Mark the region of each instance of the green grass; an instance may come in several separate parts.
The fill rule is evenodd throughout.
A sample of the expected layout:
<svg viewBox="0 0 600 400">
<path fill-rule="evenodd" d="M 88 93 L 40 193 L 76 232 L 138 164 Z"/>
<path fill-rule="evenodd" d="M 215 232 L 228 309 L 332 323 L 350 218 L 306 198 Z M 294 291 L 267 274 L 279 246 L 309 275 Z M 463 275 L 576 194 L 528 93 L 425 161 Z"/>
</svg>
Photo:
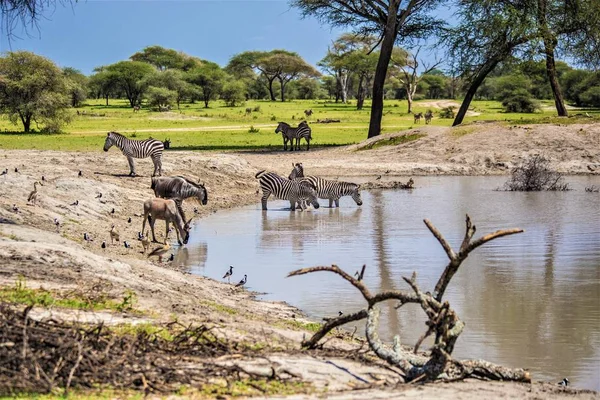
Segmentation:
<svg viewBox="0 0 600 400">
<path fill-rule="evenodd" d="M 404 134 L 406 135 L 401 135 L 392 137 L 385 139 L 379 140 L 369 145 L 370 146 L 360 147 L 359 151 L 365 150 L 369 150 L 378 148 L 386 146 L 391 146 L 409 142 L 417 140 L 422 137 L 427 136 L 424 134 L 412 134 L 408 135 Z"/>
<path fill-rule="evenodd" d="M 81 292 L 73 291 L 65 292 L 61 292 L 44 289 L 32 289 L 27 287 L 24 279 L 20 279 L 12 286 L 8 286 L 0 287 L 0 301 L 11 303 L 45 307 L 51 307 L 94 311 L 103 310 L 108 310 L 122 312 L 131 312 L 140 314 L 140 311 L 133 309 L 136 301 L 135 294 L 129 291 L 125 294 L 121 302 L 109 299 L 102 295 L 94 292 L 94 297 L 86 296 Z"/>
<path fill-rule="evenodd" d="M 474 127 L 463 127 L 459 126 L 452 129 L 452 136 L 456 137 L 458 138 L 472 133 L 476 131 Z"/>
<path fill-rule="evenodd" d="M 283 321 L 275 323 L 277 325 L 285 328 L 289 328 L 297 330 L 306 330 L 312 332 L 316 332 L 320 330 L 322 326 L 322 324 L 315 322 L 303 322 L 291 319 L 288 319 Z"/>
<path fill-rule="evenodd" d="M 199 303 L 202 305 L 209 307 L 214 310 L 220 313 L 223 313 L 231 315 L 235 315 L 239 312 L 238 311 L 234 309 L 218 303 L 211 301 L 207 300 L 203 300 Z"/>
<path fill-rule="evenodd" d="M 75 115 L 71 124 L 65 127 L 63 134 L 17 133 L 23 127 L 11 124 L 6 117 L 0 118 L 0 149 L 33 149 L 79 151 L 101 151 L 106 133 L 112 129 L 128 136 L 143 139 L 151 136 L 161 140 L 171 138 L 173 150 L 225 150 L 282 149 L 281 135 L 274 132 L 278 121 L 285 121 L 295 125 L 304 118 L 303 110 L 311 108 L 315 114 L 309 119 L 313 132 L 312 146 L 332 146 L 358 143 L 366 138 L 371 107 L 368 101 L 363 110 L 357 111 L 354 103 L 344 104 L 321 100 L 302 100 L 286 102 L 252 101 L 237 107 L 227 107 L 220 101 L 212 102 L 207 110 L 200 104 L 182 104 L 181 109 L 166 113 L 154 112 L 147 109 L 134 113 L 125 100 L 110 100 L 110 105 L 106 107 L 103 100 L 89 100 L 86 105 L 78 109 L 81 115 Z M 473 101 L 471 110 L 481 115 L 465 117 L 465 123 L 482 120 L 497 120 L 508 124 L 551 123 L 572 123 L 592 120 L 589 118 L 556 118 L 555 111 L 546 108 L 552 105 L 552 101 L 543 101 L 544 111 L 533 114 L 505 113 L 498 101 Z M 406 101 L 385 100 L 382 134 L 413 128 L 413 115 L 406 113 Z M 431 125 L 450 126 L 453 120 L 438 118 L 437 114 L 439 110 L 426 104 L 440 100 L 423 100 L 414 103 L 414 112 L 424 112 L 431 108 L 435 114 Z M 600 119 L 600 110 L 570 110 L 571 114 L 588 112 L 596 120 Z M 315 120 L 324 118 L 341 119 L 341 123 L 317 124 Z M 246 116 L 245 109 L 258 107 L 261 110 Z"/>
</svg>

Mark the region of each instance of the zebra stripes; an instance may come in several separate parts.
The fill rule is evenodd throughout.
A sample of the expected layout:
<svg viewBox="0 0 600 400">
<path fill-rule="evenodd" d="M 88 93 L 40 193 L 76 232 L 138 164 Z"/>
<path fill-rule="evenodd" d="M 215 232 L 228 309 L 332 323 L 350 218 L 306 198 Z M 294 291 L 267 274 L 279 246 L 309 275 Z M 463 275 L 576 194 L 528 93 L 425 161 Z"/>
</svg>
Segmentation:
<svg viewBox="0 0 600 400">
<path fill-rule="evenodd" d="M 260 186 L 263 192 L 261 200 L 263 210 L 267 210 L 267 200 L 272 193 L 276 198 L 290 201 L 290 210 L 294 211 L 296 207 L 297 202 L 303 210 L 306 208 L 306 202 L 310 202 L 316 210 L 320 207 L 316 195 L 315 189 L 309 182 L 305 183 L 298 180 L 289 180 L 276 174 L 271 172 L 262 171 L 256 173 L 255 178 L 259 179 Z"/>
<path fill-rule="evenodd" d="M 311 129 L 306 122 L 307 121 L 302 121 L 296 128 L 292 128 L 289 124 L 280 121 L 275 131 L 275 133 L 281 132 L 282 134 L 284 146 L 284 151 L 288 150 L 287 149 L 287 142 L 290 141 L 290 151 L 296 150 L 300 150 L 300 141 L 303 137 L 306 141 L 307 145 L 307 152 L 309 149 L 311 137 Z M 294 144 L 294 139 L 295 141 L 295 147 Z"/>
<path fill-rule="evenodd" d="M 130 168 L 130 176 L 136 176 L 134 161 L 134 158 L 144 158 L 149 157 L 152 159 L 154 166 L 154 171 L 152 176 L 161 175 L 162 173 L 162 154 L 164 149 L 164 145 L 161 141 L 150 138 L 142 141 L 128 139 L 124 136 L 116 132 L 109 132 L 108 131 L 103 150 L 107 151 L 114 145 L 118 147 L 127 158 Z"/>
</svg>

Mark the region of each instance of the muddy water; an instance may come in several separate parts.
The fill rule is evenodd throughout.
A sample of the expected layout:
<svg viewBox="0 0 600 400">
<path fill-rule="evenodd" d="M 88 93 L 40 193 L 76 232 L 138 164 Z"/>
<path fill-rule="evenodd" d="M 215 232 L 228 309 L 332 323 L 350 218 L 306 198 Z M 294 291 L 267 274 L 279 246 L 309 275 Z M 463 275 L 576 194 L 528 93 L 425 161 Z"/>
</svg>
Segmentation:
<svg viewBox="0 0 600 400">
<path fill-rule="evenodd" d="M 364 205 L 360 208 L 349 198 L 342 198 L 340 209 L 323 208 L 308 212 L 290 212 L 285 202 L 269 202 L 269 210 L 263 213 L 258 204 L 213 215 L 196 223 L 190 243 L 175 261 L 188 264 L 192 272 L 220 280 L 229 265 L 233 265 L 235 283 L 247 273 L 249 289 L 265 293 L 264 298 L 287 301 L 317 319 L 355 311 L 365 306 L 355 289 L 335 275 L 326 272 L 286 279 L 287 272 L 298 268 L 335 263 L 352 273 L 366 263 L 365 282 L 373 292 L 394 289 L 407 289 L 401 278 L 416 271 L 421 289 L 432 290 L 447 261 L 445 253 L 423 224 L 423 218 L 430 219 L 456 249 L 463 239 L 465 214 L 469 213 L 477 228 L 478 236 L 501 228 L 522 227 L 526 233 L 499 239 L 476 250 L 457 273 L 445 295 L 466 325 L 454 354 L 459 357 L 480 358 L 510 366 L 530 368 L 535 379 L 558 381 L 568 376 L 573 386 L 600 390 L 600 193 L 585 193 L 584 186 L 600 185 L 599 177 L 570 177 L 569 181 L 576 190 L 562 193 L 513 193 L 492 191 L 506 180 L 501 177 L 429 177 L 417 179 L 417 188 L 411 191 L 372 191 L 363 194 Z M 380 332 L 387 339 L 400 333 L 403 343 L 413 344 L 425 329 L 422 311 L 415 306 L 406 306 L 397 314 L 394 302 L 384 303 Z"/>
</svg>

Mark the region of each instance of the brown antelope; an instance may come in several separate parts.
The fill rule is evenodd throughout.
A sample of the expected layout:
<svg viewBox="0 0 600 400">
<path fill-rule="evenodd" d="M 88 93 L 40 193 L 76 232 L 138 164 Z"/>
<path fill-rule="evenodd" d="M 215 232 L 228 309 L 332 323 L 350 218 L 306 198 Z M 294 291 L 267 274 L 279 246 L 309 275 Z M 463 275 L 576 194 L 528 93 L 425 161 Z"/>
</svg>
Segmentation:
<svg viewBox="0 0 600 400">
<path fill-rule="evenodd" d="M 142 232 L 145 232 L 145 228 L 146 220 L 148 219 L 152 234 L 152 238 L 153 242 L 157 242 L 155 235 L 154 225 L 157 219 L 164 220 L 166 224 L 165 237 L 165 244 L 167 241 L 169 229 L 169 224 L 173 222 L 177 236 L 178 242 L 181 246 L 181 238 L 183 238 L 183 244 L 187 244 L 189 239 L 190 225 L 192 218 L 186 222 L 183 219 L 174 200 L 170 199 L 154 198 L 144 202 L 144 212 Z"/>
</svg>

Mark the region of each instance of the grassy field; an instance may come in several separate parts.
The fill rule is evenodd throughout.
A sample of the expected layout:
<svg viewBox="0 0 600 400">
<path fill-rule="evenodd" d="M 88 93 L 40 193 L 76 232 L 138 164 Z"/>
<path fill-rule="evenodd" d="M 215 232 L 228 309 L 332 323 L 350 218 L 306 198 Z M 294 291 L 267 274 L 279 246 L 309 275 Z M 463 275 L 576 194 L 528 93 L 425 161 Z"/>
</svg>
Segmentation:
<svg viewBox="0 0 600 400">
<path fill-rule="evenodd" d="M 173 150 L 214 150 L 275 149 L 282 148 L 281 135 L 273 133 L 279 120 L 295 125 L 304 118 L 304 109 L 311 109 L 315 112 L 309 120 L 313 133 L 312 146 L 330 146 L 356 143 L 366 139 L 371 105 L 367 102 L 363 111 L 356 111 L 354 100 L 350 105 L 325 101 L 294 101 L 288 102 L 250 101 L 240 107 L 225 107 L 223 103 L 216 101 L 207 109 L 201 104 L 182 104 L 181 109 L 161 113 L 143 109 L 135 114 L 125 100 L 110 100 L 110 105 L 106 106 L 104 100 L 90 100 L 73 115 L 73 121 L 65 127 L 63 134 L 17 133 L 23 126 L 11 124 L 6 117 L 0 118 L 0 149 L 35 149 L 97 151 L 101 150 L 106 132 L 113 130 L 132 138 L 143 139 L 151 136 L 161 140 L 171 138 Z M 575 118 L 567 120 L 555 118 L 551 100 L 543 103 L 544 111 L 533 114 L 504 113 L 499 102 L 491 101 L 473 101 L 472 114 L 465 119 L 465 123 L 481 120 L 494 120 L 514 124 L 553 122 L 565 123 L 580 119 Z M 385 104 L 382 134 L 409 129 L 414 126 L 412 114 L 406 114 L 406 101 L 388 100 Z M 434 111 L 433 125 L 450 126 L 453 120 L 437 118 L 437 108 L 431 105 L 443 100 L 425 100 L 414 103 L 414 112 L 425 112 L 428 108 Z M 594 120 L 600 119 L 600 110 L 571 110 L 571 114 L 586 112 L 594 116 Z M 341 123 L 317 124 L 317 119 L 340 119 Z M 257 110 L 247 115 L 246 108 Z M 259 132 L 249 133 L 251 127 Z"/>
</svg>

